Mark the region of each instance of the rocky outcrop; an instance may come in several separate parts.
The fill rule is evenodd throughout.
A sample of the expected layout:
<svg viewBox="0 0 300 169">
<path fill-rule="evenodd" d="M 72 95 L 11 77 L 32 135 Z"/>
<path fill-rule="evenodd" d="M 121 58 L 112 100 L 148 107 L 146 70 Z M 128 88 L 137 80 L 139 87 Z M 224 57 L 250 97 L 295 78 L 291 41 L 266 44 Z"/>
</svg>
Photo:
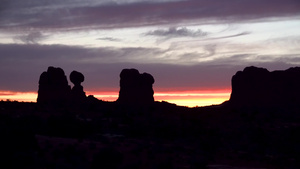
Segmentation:
<svg viewBox="0 0 300 169">
<path fill-rule="evenodd" d="M 59 68 L 51 67 L 52 66 L 48 67 L 47 71 L 42 73 L 40 76 L 39 83 L 38 96 L 37 101 L 38 103 L 49 104 L 64 104 L 68 101 L 71 89 L 69 85 L 63 69 Z"/>
<path fill-rule="evenodd" d="M 138 70 L 134 69 L 123 69 L 120 74 L 120 86 L 119 97 L 117 101 L 117 102 L 121 103 L 130 104 L 149 104 L 154 102 L 154 98 L 153 96 L 154 92 L 152 86 L 155 81 L 152 75 L 151 75 L 147 73 L 140 74 Z"/>
<path fill-rule="evenodd" d="M 300 67 L 290 68 L 284 71 L 277 71 L 269 72 L 267 69 L 254 67 L 247 67 L 242 71 L 238 71 L 232 78 L 232 91 L 231 96 L 229 102 L 230 103 L 236 106 L 268 106 L 275 105 L 273 106 L 291 105 L 295 105 L 300 104 Z"/>
<path fill-rule="evenodd" d="M 83 89 L 83 86 L 81 84 L 84 80 L 84 75 L 81 73 L 76 71 L 72 71 L 70 75 L 70 80 L 74 85 L 72 89 L 71 90 L 71 98 L 72 102 L 80 102 L 84 101 L 85 98 L 86 100 L 86 95 Z"/>
</svg>

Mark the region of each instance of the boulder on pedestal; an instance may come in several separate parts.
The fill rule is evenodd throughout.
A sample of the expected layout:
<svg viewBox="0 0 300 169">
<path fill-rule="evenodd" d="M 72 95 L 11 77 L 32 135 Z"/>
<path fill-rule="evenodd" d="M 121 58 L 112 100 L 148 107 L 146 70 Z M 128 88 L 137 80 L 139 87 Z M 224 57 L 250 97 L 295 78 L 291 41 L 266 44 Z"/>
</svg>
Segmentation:
<svg viewBox="0 0 300 169">
<path fill-rule="evenodd" d="M 80 102 L 84 101 L 85 98 L 86 100 L 86 95 L 83 89 L 83 86 L 81 84 L 84 80 L 84 75 L 81 73 L 76 71 L 72 71 L 70 75 L 70 80 L 74 85 L 72 89 L 71 90 L 71 100 L 74 102 Z"/>
</svg>

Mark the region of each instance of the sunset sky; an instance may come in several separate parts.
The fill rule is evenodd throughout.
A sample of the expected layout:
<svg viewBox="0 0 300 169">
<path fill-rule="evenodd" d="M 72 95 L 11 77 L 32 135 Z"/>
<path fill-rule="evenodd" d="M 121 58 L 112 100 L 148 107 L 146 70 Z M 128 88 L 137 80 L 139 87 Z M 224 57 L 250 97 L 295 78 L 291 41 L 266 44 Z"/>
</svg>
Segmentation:
<svg viewBox="0 0 300 169">
<path fill-rule="evenodd" d="M 231 77 L 239 70 L 251 65 L 266 68 L 271 71 L 278 69 L 286 69 L 290 67 L 300 66 L 300 0 L 117 0 L 2 0 L 0 6 L 0 100 L 35 101 L 39 77 L 42 72 L 47 70 L 48 66 L 60 67 L 65 70 L 67 77 L 73 69 L 85 74 L 85 80 L 82 84 L 87 94 L 92 94 L 103 100 L 117 100 L 119 88 L 119 74 L 123 68 L 137 68 L 141 73 L 146 72 L 152 74 L 155 79 L 154 87 L 155 95 L 155 100 L 163 100 L 180 105 L 191 106 L 199 106 L 217 104 L 229 99 L 231 88 Z"/>
</svg>

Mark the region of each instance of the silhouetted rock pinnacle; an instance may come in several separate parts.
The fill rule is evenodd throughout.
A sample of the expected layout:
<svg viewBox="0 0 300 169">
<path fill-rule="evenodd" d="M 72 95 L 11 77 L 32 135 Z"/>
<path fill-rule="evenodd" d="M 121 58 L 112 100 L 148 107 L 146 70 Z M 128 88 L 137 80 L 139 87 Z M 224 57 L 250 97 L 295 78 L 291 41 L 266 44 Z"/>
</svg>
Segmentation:
<svg viewBox="0 0 300 169">
<path fill-rule="evenodd" d="M 50 66 L 46 72 L 44 72 L 40 75 L 39 84 L 38 95 L 37 102 L 40 103 L 49 103 L 53 104 L 53 103 L 57 104 L 66 103 L 68 100 L 71 89 L 69 85 L 63 69 Z"/>
<path fill-rule="evenodd" d="M 247 67 L 242 71 L 238 71 L 232 78 L 232 91 L 230 99 L 230 103 L 237 106 L 253 106 L 288 105 L 295 105 L 300 104 L 300 67 L 290 68 L 284 71 L 277 71 L 269 72 L 267 69 L 254 67 Z"/>
<path fill-rule="evenodd" d="M 83 86 L 81 84 L 84 80 L 84 75 L 81 73 L 76 71 L 72 71 L 70 75 L 70 80 L 74 85 L 72 89 L 71 90 L 71 97 L 72 101 L 78 102 L 83 101 L 86 97 L 85 92 L 83 90 Z"/>
<path fill-rule="evenodd" d="M 120 74 L 120 86 L 119 97 L 117 101 L 121 103 L 138 104 L 147 104 L 155 102 L 153 96 L 154 92 L 152 86 L 155 81 L 152 75 L 151 75 L 147 73 L 140 74 L 138 70 L 134 69 L 123 69 L 121 73 Z"/>
</svg>

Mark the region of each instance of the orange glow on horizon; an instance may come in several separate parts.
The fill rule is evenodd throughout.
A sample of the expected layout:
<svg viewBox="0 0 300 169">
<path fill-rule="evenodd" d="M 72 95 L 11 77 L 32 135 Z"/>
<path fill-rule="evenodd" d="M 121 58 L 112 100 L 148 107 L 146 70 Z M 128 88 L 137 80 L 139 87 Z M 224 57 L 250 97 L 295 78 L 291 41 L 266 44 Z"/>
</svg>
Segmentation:
<svg viewBox="0 0 300 169">
<path fill-rule="evenodd" d="M 209 90 L 189 91 L 157 92 L 154 95 L 155 101 L 166 101 L 170 103 L 174 103 L 181 106 L 193 107 L 200 106 L 205 106 L 219 104 L 229 99 L 231 90 L 227 89 L 222 90 Z M 37 94 L 36 92 L 24 92 L 0 91 L 0 100 L 8 100 L 15 101 L 32 102 L 36 102 Z M 117 100 L 118 96 L 118 91 L 87 91 L 86 94 L 89 95 L 93 95 L 100 100 L 107 101 L 113 101 Z"/>
<path fill-rule="evenodd" d="M 194 107 L 199 106 L 206 106 L 220 104 L 229 99 L 231 91 L 232 90 L 228 90 L 224 89 L 226 90 L 210 90 L 190 91 L 181 91 L 167 92 L 163 92 L 155 93 L 154 96 L 156 101 L 166 101 L 172 103 L 174 103 L 181 106 Z"/>
<path fill-rule="evenodd" d="M 0 100 L 6 101 L 8 100 L 12 101 L 27 102 L 36 102 L 37 97 L 37 93 L 35 92 L 20 92 L 4 91 L 0 91 Z"/>
</svg>

